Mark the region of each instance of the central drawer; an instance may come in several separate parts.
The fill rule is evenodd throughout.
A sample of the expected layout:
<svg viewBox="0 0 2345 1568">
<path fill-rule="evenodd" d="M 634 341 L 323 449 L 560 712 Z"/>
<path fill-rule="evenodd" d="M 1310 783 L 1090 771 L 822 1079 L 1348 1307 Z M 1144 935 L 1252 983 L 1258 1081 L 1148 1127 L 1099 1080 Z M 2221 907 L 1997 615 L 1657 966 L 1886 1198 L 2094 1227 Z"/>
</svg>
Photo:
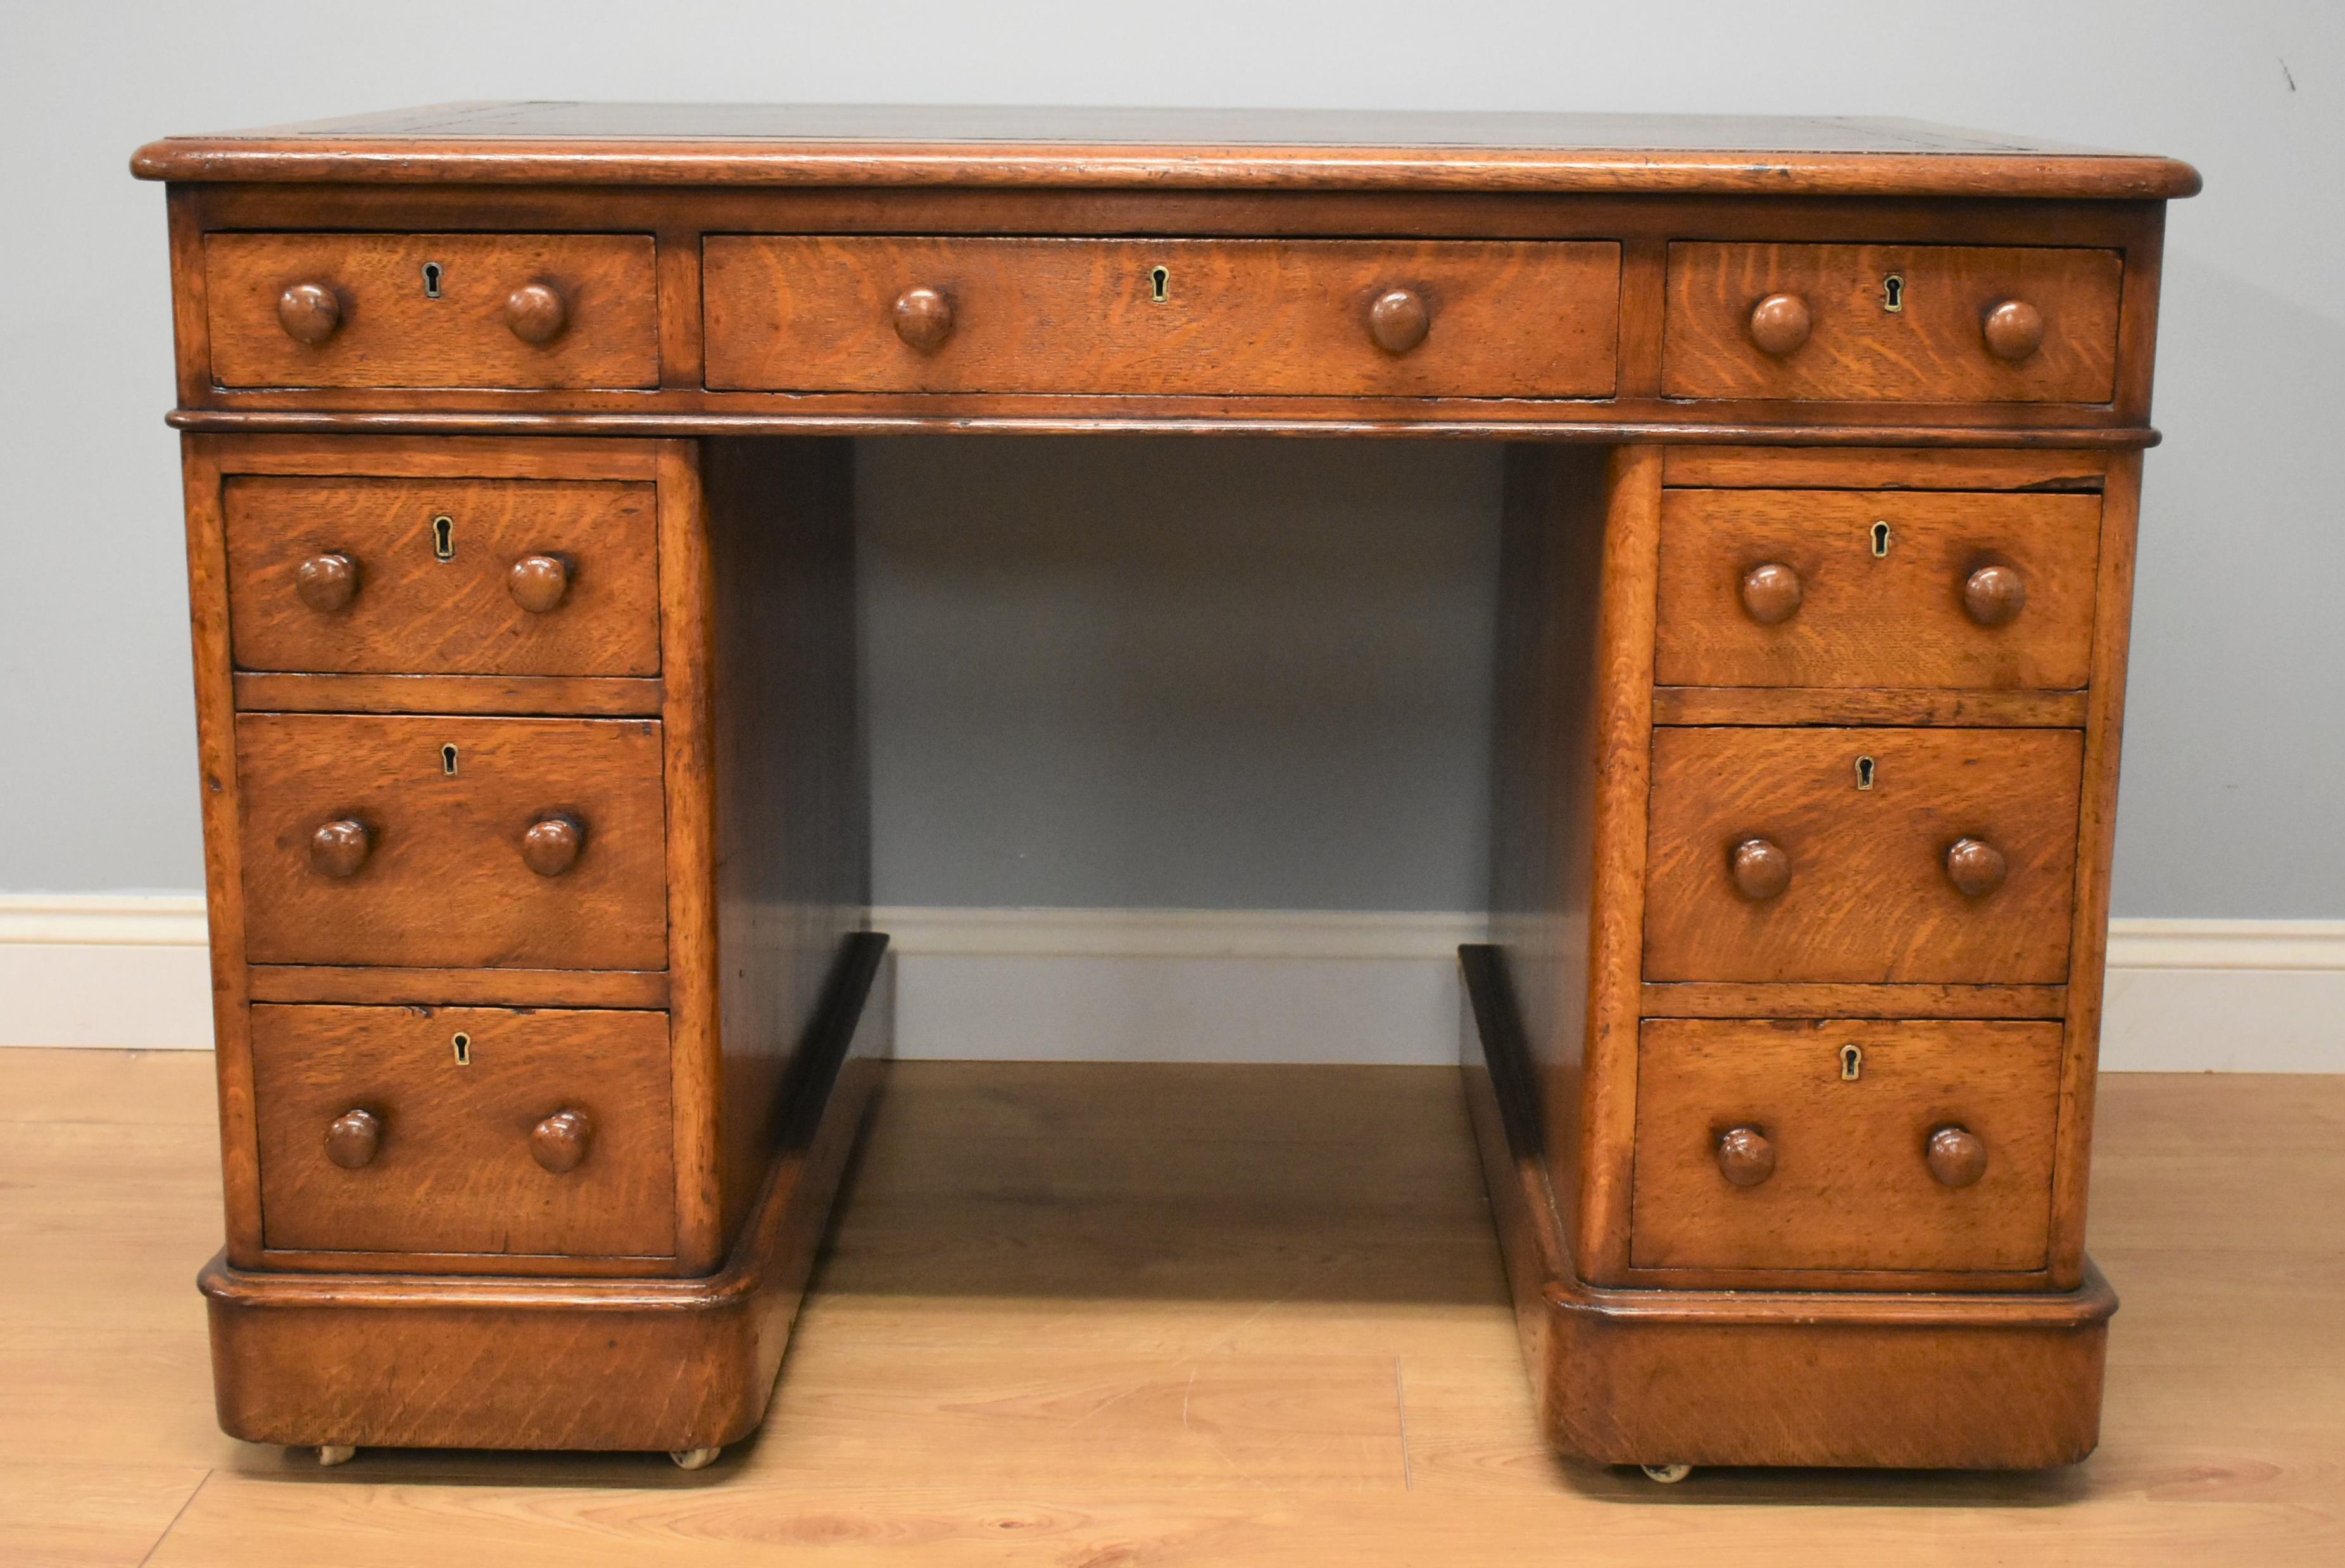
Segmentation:
<svg viewBox="0 0 2345 1568">
<path fill-rule="evenodd" d="M 667 963 L 661 726 L 654 721 L 244 713 L 236 720 L 248 960 L 258 964 L 659 970 Z"/>
<path fill-rule="evenodd" d="M 258 1005 L 250 1011 L 265 1245 L 299 1251 L 665 1257 L 675 1252 L 667 1015 L 649 1012 Z"/>
<path fill-rule="evenodd" d="M 704 240 L 707 386 L 717 390 L 1545 398 L 1608 397 L 1615 389 L 1621 252 L 1615 242 L 1223 239 L 1139 239 L 726 236 Z"/>
</svg>

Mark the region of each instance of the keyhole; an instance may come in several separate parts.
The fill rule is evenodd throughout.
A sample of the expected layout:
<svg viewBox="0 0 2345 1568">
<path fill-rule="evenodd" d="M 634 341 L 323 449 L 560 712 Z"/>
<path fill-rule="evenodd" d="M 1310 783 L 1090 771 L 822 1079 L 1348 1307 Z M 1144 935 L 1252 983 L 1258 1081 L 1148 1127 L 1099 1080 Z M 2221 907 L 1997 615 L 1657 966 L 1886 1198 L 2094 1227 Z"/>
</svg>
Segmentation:
<svg viewBox="0 0 2345 1568">
<path fill-rule="evenodd" d="M 1853 1042 L 1842 1047 L 1840 1051 L 1841 1077 L 1843 1081 L 1856 1081 L 1860 1079 L 1863 1063 L 1863 1054 L 1861 1047 Z"/>
<path fill-rule="evenodd" d="M 1883 283 L 1883 309 L 1886 313 L 1903 313 L 1905 280 L 1901 273 L 1893 273 L 1885 277 Z"/>
<path fill-rule="evenodd" d="M 429 299 L 436 300 L 442 298 L 442 265 L 435 261 L 430 261 L 422 264 L 421 270 L 425 297 Z"/>
<path fill-rule="evenodd" d="M 472 1042 L 468 1033 L 459 1032 L 453 1035 L 452 1042 L 455 1064 L 461 1067 L 468 1067 L 471 1063 L 471 1051 Z"/>
<path fill-rule="evenodd" d="M 452 535 L 453 523 L 452 516 L 442 514 L 433 517 L 431 525 L 433 540 L 433 550 L 436 560 L 445 561 L 452 560 L 454 552 Z"/>
<path fill-rule="evenodd" d="M 1871 546 L 1873 558 L 1883 559 L 1889 554 L 1892 537 L 1891 525 L 1884 521 L 1876 521 L 1871 527 Z"/>
<path fill-rule="evenodd" d="M 444 776 L 457 776 L 459 770 L 459 751 L 455 744 L 445 744 L 440 749 Z"/>
<path fill-rule="evenodd" d="M 1152 268 L 1150 275 L 1152 303 L 1167 303 L 1169 297 L 1169 269 L 1162 265 Z"/>
<path fill-rule="evenodd" d="M 1855 762 L 1856 788 L 1860 791 L 1871 791 L 1874 786 L 1876 769 L 1875 759 L 1869 755 L 1861 755 Z"/>
</svg>

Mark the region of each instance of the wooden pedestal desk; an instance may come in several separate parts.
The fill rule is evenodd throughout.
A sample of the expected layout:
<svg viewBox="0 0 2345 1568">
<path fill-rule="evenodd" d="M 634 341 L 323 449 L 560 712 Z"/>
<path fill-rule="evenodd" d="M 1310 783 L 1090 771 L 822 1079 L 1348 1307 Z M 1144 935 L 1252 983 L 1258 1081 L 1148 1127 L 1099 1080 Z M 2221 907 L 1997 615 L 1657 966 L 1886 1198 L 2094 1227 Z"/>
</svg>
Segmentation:
<svg viewBox="0 0 2345 1568">
<path fill-rule="evenodd" d="M 224 1427 L 278 1444 L 667 1450 L 696 1465 L 758 1423 L 839 1176 L 888 1053 L 885 937 L 868 932 L 868 793 L 858 705 L 848 440 L 903 431 L 1218 431 L 1507 442 L 1489 943 L 1465 949 L 1465 1069 L 1542 1421 L 1560 1450 L 1676 1476 L 1689 1463 L 2035 1467 L 2077 1461 L 2096 1443 L 2110 1291 L 2084 1253 L 2086 1189 L 2138 486 L 2147 428 L 2164 201 L 2197 189 L 2188 166 L 1887 122 L 478 104 L 150 145 L 133 167 L 168 190 L 226 1179 L 226 1249 L 203 1273 Z"/>
</svg>

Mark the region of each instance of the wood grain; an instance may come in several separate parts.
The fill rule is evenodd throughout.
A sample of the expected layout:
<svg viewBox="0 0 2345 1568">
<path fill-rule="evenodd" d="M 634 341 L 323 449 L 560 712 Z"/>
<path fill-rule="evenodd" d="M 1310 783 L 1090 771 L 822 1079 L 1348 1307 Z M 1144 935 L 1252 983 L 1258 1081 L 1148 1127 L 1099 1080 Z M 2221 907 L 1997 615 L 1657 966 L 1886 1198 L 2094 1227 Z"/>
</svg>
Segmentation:
<svg viewBox="0 0 2345 1568">
<path fill-rule="evenodd" d="M 1653 693 L 1655 724 L 1677 726 L 1879 725 L 2078 729 L 2085 723 L 2088 703 L 2087 692 L 2005 692 L 1964 690 L 1812 688 L 1781 686 L 1660 686 Z"/>
<path fill-rule="evenodd" d="M 1639 1268 L 1879 1270 L 2014 1271 L 2042 1269 L 2046 1259 L 2061 1034 L 2057 1022 L 1651 1019 L 1642 1027 L 1632 1258 Z M 1940 1186 L 1924 1165 L 1924 1145 L 1936 1128 L 1958 1125 L 1984 1140 L 1989 1153 L 1985 1179 L 1959 1189 Z M 1754 1127 L 1773 1145 L 1773 1173 L 1753 1187 L 1721 1180 L 1713 1146 L 1728 1128 Z M 1858 1079 L 1845 1080 L 1841 1054 L 1852 1043 L 1861 1050 Z"/>
<path fill-rule="evenodd" d="M 272 1251 L 335 1252 L 337 1268 L 368 1268 L 363 1252 L 478 1254 L 442 1261 L 443 1270 L 491 1269 L 510 1254 L 672 1259 L 675 1235 L 669 1118 L 667 1022 L 661 1013 L 456 1008 L 258 1006 L 253 1009 L 265 1242 Z M 551 1174 L 531 1157 L 532 1127 L 561 1111 L 584 1111 L 594 1122 L 584 1161 L 566 1173 Z M 326 1158 L 325 1128 L 350 1109 L 367 1109 L 381 1126 L 379 1151 L 358 1169 L 344 1169 Z M 451 1041 L 462 1035 L 468 1060 L 459 1063 Z M 272 1267 L 297 1266 L 279 1255 Z"/>
<path fill-rule="evenodd" d="M 232 678 L 236 704 L 240 710 L 303 713 L 372 713 L 502 715 L 656 716 L 662 712 L 662 682 L 655 678 L 307 673 L 239 672 Z"/>
<path fill-rule="evenodd" d="M 211 379 L 223 387 L 649 388 L 658 381 L 654 246 L 649 236 L 424 234 L 211 234 L 204 244 Z M 340 327 L 314 345 L 295 340 L 278 321 L 277 300 L 287 288 L 306 284 L 330 288 L 340 302 Z M 506 304 L 514 288 L 552 284 L 567 304 L 568 327 L 542 344 L 524 340 L 506 323 Z M 428 262 L 445 268 L 441 298 L 427 298 L 422 270 Z"/>
<path fill-rule="evenodd" d="M 1047 393 L 1121 392 L 1345 396 L 1589 397 L 1612 391 L 1619 314 L 1619 248 L 1602 243 L 709 237 L 704 243 L 707 383 L 711 389 Z M 1371 335 L 1370 310 L 1380 295 L 1406 286 L 1431 312 L 1429 337 L 1404 355 L 1385 351 Z M 951 334 L 926 350 L 899 339 L 894 301 L 913 288 L 937 292 L 951 308 Z M 1154 298 L 1153 273 L 1165 272 L 1165 298 Z"/>
<path fill-rule="evenodd" d="M 1648 980 L 2060 984 L 2067 979 L 2077 847 L 2076 805 L 2084 738 L 2071 730 L 1664 729 L 1655 732 L 1644 975 Z M 1756 835 L 1782 846 L 1792 863 L 1789 891 L 1767 902 L 1747 902 L 1729 880 L 1729 848 Z M 2008 879 L 1999 892 L 1974 901 L 1954 889 L 1942 863 L 1950 845 L 1966 834 L 1994 843 L 2008 859 Z M 1875 759 L 1874 787 L 1857 788 L 1856 762 Z"/>
<path fill-rule="evenodd" d="M 401 674 L 648 677 L 659 673 L 655 500 L 650 485 L 545 481 L 264 477 L 232 477 L 226 485 L 232 646 L 240 670 Z M 340 553 L 355 565 L 359 586 L 345 608 L 321 614 L 296 596 L 295 573 L 302 561 L 324 552 Z M 567 592 L 546 612 L 533 614 L 514 601 L 506 580 L 517 560 L 553 554 L 568 567 Z M 451 557 L 441 558 L 434 527 L 447 518 Z"/>
<path fill-rule="evenodd" d="M 2088 682 L 2101 505 L 2093 496 L 1672 489 L 1663 498 L 1655 679 L 1679 687 L 1934 688 L 2080 691 Z M 2025 585 L 2025 607 L 2005 624 L 1983 625 L 1965 608 L 1963 588 L 1972 574 L 1989 566 L 2017 572 Z M 1737 597 L 1743 574 L 1762 563 L 1789 568 L 1801 586 L 1797 606 L 1776 623 L 1761 623 Z M 1872 534 L 1884 521 L 1891 530 L 1886 555 L 1876 555 Z"/>
<path fill-rule="evenodd" d="M 1680 242 L 1670 247 L 1663 386 L 1669 396 L 2106 403 L 2114 396 L 2122 255 L 2118 252 L 1962 246 L 1762 245 Z M 2015 297 L 2033 303 L 2049 324 L 2043 349 L 2015 364 L 1987 350 L 1980 324 L 1993 305 Z M 1753 303 L 1781 292 L 1806 301 L 1815 324 L 1802 346 L 1779 358 L 1762 351 L 1749 336 Z M 1883 280 L 1893 273 L 1906 280 L 1902 311 L 1883 309 Z"/>
<path fill-rule="evenodd" d="M 1672 447 L 1664 453 L 1664 482 L 1669 486 L 1715 489 L 1809 489 L 2096 491 L 2101 488 L 2107 465 L 2106 454 L 2090 450 L 1961 450 L 1921 449 L 1881 450 L 1819 448 Z"/>
<path fill-rule="evenodd" d="M 238 767 L 244 795 L 241 842 L 249 894 L 244 928 L 252 963 L 656 970 L 668 966 L 660 725 L 651 721 L 245 714 L 237 721 Z M 521 834 L 547 811 L 565 811 L 586 824 L 585 850 L 574 869 L 557 878 L 533 875 L 520 857 Z M 376 844 L 363 869 L 347 880 L 319 876 L 309 864 L 308 838 L 319 823 L 344 816 L 366 822 Z M 442 747 L 457 747 L 457 773 L 446 774 Z"/>
</svg>

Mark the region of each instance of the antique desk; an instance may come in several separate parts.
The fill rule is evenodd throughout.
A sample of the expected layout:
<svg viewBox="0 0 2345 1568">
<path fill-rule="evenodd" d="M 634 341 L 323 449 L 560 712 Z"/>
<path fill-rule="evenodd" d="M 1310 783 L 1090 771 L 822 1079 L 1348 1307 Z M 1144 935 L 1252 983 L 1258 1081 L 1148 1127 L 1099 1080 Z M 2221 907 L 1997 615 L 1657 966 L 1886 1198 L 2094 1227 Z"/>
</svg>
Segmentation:
<svg viewBox="0 0 2345 1568">
<path fill-rule="evenodd" d="M 1489 943 L 1465 949 L 1465 1070 L 1542 1420 L 1561 1450 L 1678 1476 L 1688 1463 L 2039 1467 L 2078 1460 L 2096 1443 L 2109 1291 L 2083 1249 L 2118 740 L 2165 200 L 2197 189 L 2187 166 L 1886 122 L 481 104 L 150 145 L 133 166 L 168 191 L 226 1178 L 226 1250 L 202 1275 L 226 1430 L 346 1458 L 355 1444 L 664 1450 L 697 1465 L 760 1421 L 825 1216 L 887 1051 L 884 937 L 870 933 L 848 441 L 898 431 L 1222 431 L 1507 442 Z"/>
</svg>

